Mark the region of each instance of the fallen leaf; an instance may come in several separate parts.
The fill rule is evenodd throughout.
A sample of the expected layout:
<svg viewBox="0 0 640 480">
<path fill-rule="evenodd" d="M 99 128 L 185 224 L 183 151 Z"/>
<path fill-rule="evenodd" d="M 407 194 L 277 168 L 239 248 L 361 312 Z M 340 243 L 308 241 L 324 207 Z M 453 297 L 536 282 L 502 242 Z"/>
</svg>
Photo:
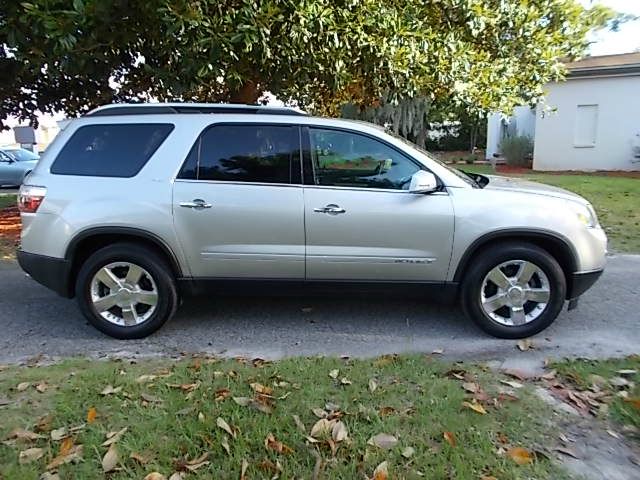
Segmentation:
<svg viewBox="0 0 640 480">
<path fill-rule="evenodd" d="M 337 421 L 334 425 L 332 429 L 332 438 L 334 442 L 338 443 L 344 441 L 348 436 L 348 432 L 345 425 L 342 421 Z"/>
<path fill-rule="evenodd" d="M 510 458 L 519 465 L 529 464 L 533 462 L 533 455 L 527 449 L 520 447 L 513 447 L 506 452 L 508 457 Z"/>
<path fill-rule="evenodd" d="M 10 432 L 7 438 L 10 439 L 14 439 L 20 441 L 25 441 L 30 442 L 39 439 L 45 438 L 45 436 L 40 434 L 35 433 L 21 428 L 16 428 Z"/>
<path fill-rule="evenodd" d="M 174 472 L 169 478 L 168 480 L 182 480 L 186 477 L 186 473 L 184 472 Z"/>
<path fill-rule="evenodd" d="M 53 459 L 46 467 L 47 470 L 54 470 L 64 464 L 70 463 L 74 463 L 78 462 L 82 460 L 83 452 L 83 445 L 73 445 L 73 442 L 72 445 L 68 452 L 64 454 L 60 454 Z M 64 440 L 71 439 L 69 437 Z"/>
<path fill-rule="evenodd" d="M 119 460 L 119 456 L 115 445 L 111 444 L 108 450 L 104 456 L 102 460 L 102 468 L 104 473 L 112 472 L 116 467 Z"/>
<path fill-rule="evenodd" d="M 383 449 L 390 449 L 394 447 L 398 442 L 397 438 L 389 434 L 384 433 L 380 433 L 372 437 L 368 440 L 367 444 Z"/>
<path fill-rule="evenodd" d="M 394 362 L 397 358 L 397 354 L 389 354 L 387 355 L 383 355 L 374 361 L 373 364 L 376 367 L 382 367 L 390 364 Z"/>
<path fill-rule="evenodd" d="M 143 480 L 166 480 L 166 477 L 160 473 L 156 472 L 152 472 L 145 476 Z"/>
<path fill-rule="evenodd" d="M 231 455 L 230 448 L 228 441 L 228 438 L 225 436 L 224 435 L 220 443 L 221 445 L 228 455 Z"/>
<path fill-rule="evenodd" d="M 48 385 L 46 382 L 42 381 L 38 383 L 35 388 L 39 393 L 43 393 L 48 389 Z"/>
<path fill-rule="evenodd" d="M 95 422 L 97 415 L 97 411 L 95 407 L 90 407 L 87 413 L 86 420 L 88 424 Z"/>
<path fill-rule="evenodd" d="M 67 431 L 65 427 L 60 427 L 62 428 L 52 430 L 50 433 L 50 436 L 53 441 L 59 441 L 63 439 L 67 435 Z"/>
<path fill-rule="evenodd" d="M 409 446 L 407 446 L 401 451 L 402 456 L 408 459 L 412 457 L 414 455 L 415 451 L 413 447 Z"/>
<path fill-rule="evenodd" d="M 272 450 L 278 453 L 283 454 L 288 454 L 293 453 L 293 449 L 292 449 L 285 444 L 277 440 L 273 435 L 274 434 L 269 433 L 265 439 L 264 444 L 268 450 Z"/>
<path fill-rule="evenodd" d="M 71 437 L 66 437 L 62 442 L 60 445 L 58 455 L 61 456 L 65 456 L 69 454 L 72 450 L 74 446 L 74 439 Z"/>
<path fill-rule="evenodd" d="M 151 455 L 149 454 L 143 454 L 135 452 L 132 452 L 129 457 L 130 459 L 134 460 L 139 463 L 139 464 L 144 465 L 148 463 L 153 459 Z"/>
<path fill-rule="evenodd" d="M 218 389 L 214 395 L 215 401 L 222 401 L 229 397 L 231 394 L 230 390 L 226 388 L 221 388 L 223 389 Z"/>
<path fill-rule="evenodd" d="M 16 388 L 19 392 L 25 391 L 31 384 L 30 382 L 22 382 L 18 384 Z"/>
<path fill-rule="evenodd" d="M 502 371 L 504 374 L 513 378 L 515 378 L 521 381 L 524 381 L 530 378 L 532 378 L 532 375 L 524 371 L 515 369 L 506 369 Z"/>
<path fill-rule="evenodd" d="M 315 416 L 319 418 L 326 418 L 328 414 L 327 413 L 324 409 L 316 408 L 312 408 L 312 411 Z"/>
<path fill-rule="evenodd" d="M 373 476 L 372 480 L 387 480 L 388 478 L 388 465 L 387 461 L 383 461 L 374 469 Z"/>
<path fill-rule="evenodd" d="M 194 472 L 210 463 L 207 459 L 210 453 L 206 452 L 201 455 L 191 460 L 182 460 L 177 462 L 177 469 L 184 471 Z"/>
<path fill-rule="evenodd" d="M 246 480 L 246 472 L 248 468 L 248 461 L 245 459 L 243 459 L 241 465 L 241 469 L 240 480 Z"/>
<path fill-rule="evenodd" d="M 53 416 L 52 414 L 48 414 L 39 418 L 34 429 L 38 432 L 47 432 L 51 430 L 51 424 L 53 421 Z"/>
<path fill-rule="evenodd" d="M 623 401 L 630 404 L 635 408 L 640 410 L 640 398 L 624 398 Z"/>
<path fill-rule="evenodd" d="M 149 404 L 158 404 L 163 402 L 164 401 L 160 398 L 156 396 L 144 392 L 140 394 L 141 399 L 145 402 Z"/>
<path fill-rule="evenodd" d="M 248 406 L 251 402 L 252 399 L 248 397 L 232 397 L 234 402 L 239 405 L 244 407 Z"/>
<path fill-rule="evenodd" d="M 58 474 L 56 473 L 44 472 L 39 476 L 39 480 L 61 480 Z"/>
<path fill-rule="evenodd" d="M 373 393 L 377 388 L 378 385 L 377 384 L 376 380 L 372 378 L 373 379 L 369 379 L 368 385 L 369 391 Z"/>
<path fill-rule="evenodd" d="M 580 458 L 578 454 L 576 452 L 569 448 L 565 447 L 555 447 L 553 450 L 562 454 L 573 457 L 573 458 L 578 459 Z"/>
<path fill-rule="evenodd" d="M 300 419 L 298 415 L 293 415 L 293 419 L 296 426 L 301 433 L 306 434 L 306 428 Z"/>
<path fill-rule="evenodd" d="M 521 383 L 515 381 L 505 380 L 503 378 L 500 382 L 513 388 L 518 389 L 523 387 L 524 385 Z"/>
<path fill-rule="evenodd" d="M 631 382 L 630 382 L 626 379 L 622 377 L 614 377 L 609 380 L 609 382 L 612 386 L 620 388 L 623 387 L 629 386 Z"/>
<path fill-rule="evenodd" d="M 188 393 L 193 391 L 199 387 L 200 383 L 196 382 L 197 383 L 179 384 L 173 384 L 167 383 L 166 386 L 170 388 L 183 390 L 181 391 Z"/>
<path fill-rule="evenodd" d="M 227 433 L 232 437 L 235 438 L 236 434 L 235 433 L 230 426 L 223 418 L 219 417 L 218 417 L 216 421 L 216 425 Z"/>
<path fill-rule="evenodd" d="M 324 437 L 328 437 L 331 433 L 333 425 L 332 421 L 327 420 L 326 418 L 322 418 L 315 423 L 311 429 L 310 436 L 315 438 Z"/>
<path fill-rule="evenodd" d="M 273 391 L 273 389 L 269 387 L 263 385 L 259 383 L 251 383 L 250 386 L 256 393 L 264 395 L 272 395 Z"/>
<path fill-rule="evenodd" d="M 447 431 L 443 432 L 443 437 L 451 447 L 455 447 L 457 442 L 456 443 L 456 438 L 454 434 L 451 432 Z"/>
<path fill-rule="evenodd" d="M 142 375 L 136 378 L 136 383 L 147 383 L 152 381 L 156 379 L 157 377 L 156 375 L 148 374 L 144 375 Z"/>
<path fill-rule="evenodd" d="M 534 344 L 533 343 L 530 339 L 524 339 L 517 342 L 517 346 L 520 351 L 526 351 L 535 348 Z"/>
<path fill-rule="evenodd" d="M 344 385 L 350 385 L 353 383 L 350 380 L 345 377 L 342 377 L 340 381 L 341 384 Z"/>
<path fill-rule="evenodd" d="M 468 392 L 472 393 L 476 393 L 480 390 L 480 386 L 477 383 L 473 382 L 466 382 L 462 384 L 463 389 Z"/>
<path fill-rule="evenodd" d="M 487 413 L 483 406 L 481 404 L 474 402 L 463 402 L 463 406 L 483 415 Z"/>
<path fill-rule="evenodd" d="M 101 446 L 106 447 L 111 445 L 117 442 L 124 434 L 128 429 L 128 427 L 123 427 L 122 429 L 116 432 L 110 432 L 107 434 L 107 438 L 101 445 Z"/>
<path fill-rule="evenodd" d="M 339 374 L 339 370 L 338 369 L 334 369 L 330 371 L 328 375 L 330 376 L 328 377 L 335 379 L 337 378 Z"/>
<path fill-rule="evenodd" d="M 19 464 L 26 464 L 38 460 L 43 457 L 45 451 L 41 448 L 29 448 L 19 453 Z"/>
</svg>

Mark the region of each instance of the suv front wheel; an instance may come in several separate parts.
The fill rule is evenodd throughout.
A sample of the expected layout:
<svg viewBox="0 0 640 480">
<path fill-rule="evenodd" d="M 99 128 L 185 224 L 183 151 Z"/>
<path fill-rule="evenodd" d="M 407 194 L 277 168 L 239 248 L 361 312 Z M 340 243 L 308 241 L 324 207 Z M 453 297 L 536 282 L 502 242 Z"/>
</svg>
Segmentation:
<svg viewBox="0 0 640 480">
<path fill-rule="evenodd" d="M 92 254 L 81 267 L 76 280 L 76 295 L 81 311 L 93 326 L 110 336 L 121 339 L 130 339 L 143 338 L 160 328 L 175 312 L 178 302 L 178 297 L 174 279 L 168 266 L 155 252 L 136 244 L 118 243 L 101 249 Z"/>
<path fill-rule="evenodd" d="M 465 314 L 486 332 L 496 337 L 512 339 L 528 337 L 541 331 L 551 324 L 562 310 L 566 293 L 566 281 L 563 270 L 555 259 L 546 251 L 532 244 L 524 243 L 504 243 L 489 248 L 480 252 L 477 259 L 466 273 L 462 286 L 462 303 Z"/>
</svg>

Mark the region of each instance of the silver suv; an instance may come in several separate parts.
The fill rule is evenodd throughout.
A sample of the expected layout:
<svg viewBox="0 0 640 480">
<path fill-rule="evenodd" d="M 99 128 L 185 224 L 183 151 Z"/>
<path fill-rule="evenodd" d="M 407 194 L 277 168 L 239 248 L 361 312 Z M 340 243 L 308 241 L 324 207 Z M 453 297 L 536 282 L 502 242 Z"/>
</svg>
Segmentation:
<svg viewBox="0 0 640 480">
<path fill-rule="evenodd" d="M 19 197 L 23 226 L 19 263 L 34 279 L 66 297 L 76 297 L 83 314 L 99 330 L 117 338 L 140 338 L 154 332 L 175 313 L 181 296 L 196 292 L 245 293 L 337 292 L 407 293 L 440 300 L 460 300 L 467 316 L 493 336 L 517 339 L 537 333 L 552 323 L 569 299 L 569 308 L 598 279 L 605 265 L 606 239 L 591 205 L 579 196 L 560 189 L 521 180 L 464 173 L 444 165 L 414 145 L 371 124 L 337 119 L 311 117 L 292 109 L 246 106 L 187 104 L 106 105 L 70 123 L 56 138 L 21 188 Z"/>
</svg>

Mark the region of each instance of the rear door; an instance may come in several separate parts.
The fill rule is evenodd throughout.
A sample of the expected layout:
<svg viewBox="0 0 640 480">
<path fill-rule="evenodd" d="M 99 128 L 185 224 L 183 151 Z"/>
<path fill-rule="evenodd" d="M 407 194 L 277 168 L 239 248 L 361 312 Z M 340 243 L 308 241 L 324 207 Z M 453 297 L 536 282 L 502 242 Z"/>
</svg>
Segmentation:
<svg viewBox="0 0 640 480">
<path fill-rule="evenodd" d="M 304 206 L 301 179 L 301 160 L 299 127 L 290 125 L 276 124 L 229 123 L 212 125 L 203 132 L 193 147 L 174 184 L 173 199 L 174 224 L 194 277 L 229 278 L 278 278 L 303 279 L 305 272 Z"/>
<path fill-rule="evenodd" d="M 424 167 L 392 146 L 374 137 L 353 131 L 329 128 L 303 128 L 305 144 L 305 197 L 307 258 L 307 278 L 311 280 L 411 281 L 438 282 L 445 280 L 452 248 L 454 218 L 452 202 L 446 190 L 429 194 L 410 194 L 408 190 L 412 175 Z"/>
</svg>

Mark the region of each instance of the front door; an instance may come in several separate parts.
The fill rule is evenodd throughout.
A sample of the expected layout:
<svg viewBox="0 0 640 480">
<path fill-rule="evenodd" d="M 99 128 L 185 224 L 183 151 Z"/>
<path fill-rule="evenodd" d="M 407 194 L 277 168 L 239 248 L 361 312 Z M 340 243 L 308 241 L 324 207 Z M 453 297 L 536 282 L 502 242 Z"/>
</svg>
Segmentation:
<svg viewBox="0 0 640 480">
<path fill-rule="evenodd" d="M 426 195 L 410 194 L 408 189 L 412 175 L 423 167 L 391 146 L 373 137 L 345 130 L 310 128 L 308 132 L 310 151 L 305 167 L 310 166 L 312 175 L 306 175 L 305 202 L 307 257 L 307 278 L 313 280 L 323 279 L 379 281 L 444 281 L 448 269 L 453 239 L 454 217 L 451 199 L 445 191 Z"/>
<path fill-rule="evenodd" d="M 299 136 L 298 127 L 283 125 L 241 124 L 220 124 L 211 126 L 200 136 L 175 182 L 173 194 L 173 206 L 175 227 L 194 277 L 241 278 L 281 278 L 304 279 L 304 206 L 300 174 Z"/>
</svg>

